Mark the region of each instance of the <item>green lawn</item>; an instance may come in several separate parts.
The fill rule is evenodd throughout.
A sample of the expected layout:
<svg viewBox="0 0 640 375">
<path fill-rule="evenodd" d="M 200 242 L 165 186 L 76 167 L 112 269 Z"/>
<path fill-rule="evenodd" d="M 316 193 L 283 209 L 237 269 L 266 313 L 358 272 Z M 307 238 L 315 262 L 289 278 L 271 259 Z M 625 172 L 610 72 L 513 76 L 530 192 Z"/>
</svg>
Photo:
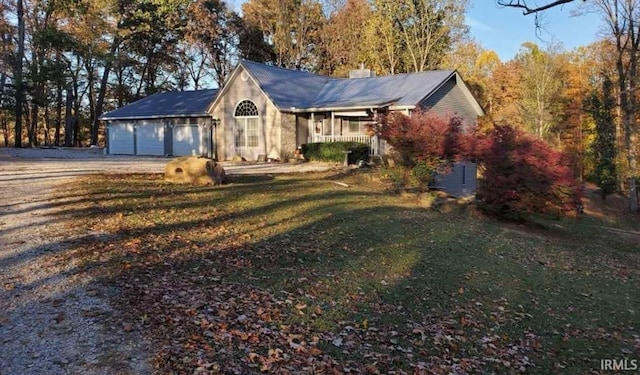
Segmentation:
<svg viewBox="0 0 640 375">
<path fill-rule="evenodd" d="M 507 224 L 483 217 L 471 207 L 448 206 L 440 210 L 429 209 L 414 195 L 387 194 L 375 174 L 330 175 L 326 174 L 234 177 L 230 184 L 220 187 L 165 184 L 159 175 L 93 176 L 74 188 L 86 198 L 62 211 L 74 218 L 74 230 L 88 235 L 75 243 L 70 256 L 83 258 L 83 268 L 111 288 L 113 300 L 134 327 L 150 337 L 156 350 L 155 363 L 159 372 L 192 374 L 198 367 L 211 373 L 343 373 L 349 371 L 360 373 L 576 373 L 598 372 L 601 359 L 640 359 L 640 234 L 637 223 L 610 223 L 603 218 L 587 217 L 525 225 Z M 348 189 L 330 182 L 337 179 L 352 185 Z"/>
</svg>

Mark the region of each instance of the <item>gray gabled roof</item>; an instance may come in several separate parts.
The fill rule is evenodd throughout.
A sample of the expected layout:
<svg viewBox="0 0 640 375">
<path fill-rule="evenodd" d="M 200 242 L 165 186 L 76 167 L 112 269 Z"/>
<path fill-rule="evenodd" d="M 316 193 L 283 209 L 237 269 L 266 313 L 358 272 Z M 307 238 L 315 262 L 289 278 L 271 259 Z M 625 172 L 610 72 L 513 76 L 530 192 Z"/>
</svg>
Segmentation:
<svg viewBox="0 0 640 375">
<path fill-rule="evenodd" d="M 207 112 L 208 106 L 216 97 L 218 89 L 209 89 L 207 90 L 185 91 L 167 92 L 154 94 L 107 113 L 100 117 L 100 120 L 126 120 L 177 117 L 193 117 L 210 116 Z"/>
<path fill-rule="evenodd" d="M 392 103 L 398 106 L 415 106 L 451 77 L 454 71 L 442 70 L 416 73 L 367 78 L 339 79 L 330 81 L 318 94 L 312 106 L 317 107 L 329 107 L 342 106 L 346 104 L 355 105 L 359 103 Z"/>
<path fill-rule="evenodd" d="M 279 109 L 302 108 L 307 108 L 316 98 L 318 94 L 329 81 L 336 80 L 329 77 L 314 74 L 307 72 L 276 67 L 250 61 L 244 60 L 240 63 L 255 80 L 265 93 Z"/>
<path fill-rule="evenodd" d="M 368 78 L 333 78 L 300 71 L 286 69 L 243 60 L 241 64 L 248 72 L 271 100 L 281 110 L 293 110 L 339 108 L 356 107 L 378 107 L 392 104 L 398 106 L 415 106 L 432 93 L 456 73 L 452 70 L 442 70 Z"/>
<path fill-rule="evenodd" d="M 283 111 L 308 111 L 331 110 L 341 108 L 379 108 L 388 106 L 409 107 L 416 106 L 457 74 L 453 70 L 442 70 L 366 78 L 334 78 L 301 71 L 286 69 L 249 61 L 243 60 L 238 68 L 243 67 L 277 108 Z M 103 115 L 100 120 L 114 120 L 209 116 L 208 111 L 219 93 L 217 89 L 206 90 L 171 92 L 155 94 Z M 474 100 L 469 92 L 470 100 Z"/>
</svg>

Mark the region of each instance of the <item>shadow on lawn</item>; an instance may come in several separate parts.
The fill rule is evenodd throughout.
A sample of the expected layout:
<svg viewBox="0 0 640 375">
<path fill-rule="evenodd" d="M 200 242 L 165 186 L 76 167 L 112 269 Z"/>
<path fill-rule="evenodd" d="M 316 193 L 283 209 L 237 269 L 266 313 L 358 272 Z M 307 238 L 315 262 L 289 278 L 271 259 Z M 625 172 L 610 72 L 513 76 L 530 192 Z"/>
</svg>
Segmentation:
<svg viewBox="0 0 640 375">
<path fill-rule="evenodd" d="M 593 356 L 614 356 L 629 343 L 599 333 L 602 328 L 626 335 L 637 319 L 616 306 L 627 296 L 634 302 L 639 293 L 630 285 L 588 274 L 598 269 L 587 263 L 569 269 L 567 256 L 593 256 L 570 241 L 551 243 L 543 236 L 506 230 L 500 224 L 459 214 L 441 214 L 401 203 L 401 199 L 370 191 L 367 186 L 346 189 L 331 186 L 328 180 L 341 176 L 326 174 L 319 177 L 235 176 L 230 185 L 219 188 L 167 185 L 147 177 L 117 177 L 108 184 L 98 181 L 90 198 L 101 206 L 67 207 L 62 213 L 99 226 L 102 220 L 114 220 L 118 230 L 87 236 L 71 243 L 71 255 L 83 258 L 82 269 L 95 275 L 114 292 L 112 298 L 138 329 L 151 332 L 159 348 L 158 365 L 163 371 L 192 373 L 201 363 L 218 363 L 224 371 L 238 368 L 245 370 L 272 360 L 268 371 L 309 362 L 319 369 L 351 367 L 363 372 L 371 364 L 383 373 L 396 369 L 419 372 L 419 366 L 456 372 L 529 370 L 533 358 L 539 365 L 533 372 L 554 372 L 556 363 L 594 370 Z M 289 360 L 274 360 L 269 349 L 279 348 Z M 311 354 L 310 347 L 320 348 L 321 353 Z"/>
</svg>

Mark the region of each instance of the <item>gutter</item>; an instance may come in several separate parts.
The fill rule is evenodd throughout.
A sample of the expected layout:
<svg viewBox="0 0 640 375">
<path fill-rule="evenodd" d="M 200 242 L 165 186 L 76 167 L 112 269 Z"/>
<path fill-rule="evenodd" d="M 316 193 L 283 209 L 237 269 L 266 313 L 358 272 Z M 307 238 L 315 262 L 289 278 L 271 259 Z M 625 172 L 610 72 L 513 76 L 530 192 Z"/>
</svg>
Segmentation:
<svg viewBox="0 0 640 375">
<path fill-rule="evenodd" d="M 299 108 L 294 107 L 286 108 L 282 108 L 281 111 L 286 112 L 295 113 L 318 112 L 328 112 L 358 110 L 362 110 L 377 109 L 386 107 L 390 107 L 393 102 L 387 102 L 385 103 L 381 103 L 369 105 L 346 106 L 326 107 L 321 107 Z"/>
<path fill-rule="evenodd" d="M 405 105 L 403 106 L 392 106 L 391 105 L 390 110 L 412 110 L 416 108 L 416 105 Z"/>
<path fill-rule="evenodd" d="M 156 119 L 179 118 L 193 118 L 208 117 L 212 117 L 212 115 L 208 113 L 203 113 L 201 114 L 195 114 L 173 115 L 161 115 L 139 116 L 134 116 L 112 117 L 99 117 L 98 120 L 103 121 L 126 120 L 135 120 Z"/>
</svg>

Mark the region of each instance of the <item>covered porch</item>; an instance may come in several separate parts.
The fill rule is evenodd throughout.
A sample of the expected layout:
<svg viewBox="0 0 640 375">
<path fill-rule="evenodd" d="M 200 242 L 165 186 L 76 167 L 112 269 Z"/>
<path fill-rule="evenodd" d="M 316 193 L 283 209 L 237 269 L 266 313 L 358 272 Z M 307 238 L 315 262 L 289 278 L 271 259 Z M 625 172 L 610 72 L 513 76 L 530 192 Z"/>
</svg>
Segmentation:
<svg viewBox="0 0 640 375">
<path fill-rule="evenodd" d="M 374 111 L 361 110 L 359 111 L 345 111 L 313 112 L 308 115 L 308 136 L 306 142 L 311 143 L 352 142 L 363 143 L 369 145 L 371 155 L 378 156 L 384 151 L 383 142 L 377 135 L 372 135 L 368 125 L 374 124 L 377 119 L 377 113 Z"/>
</svg>

